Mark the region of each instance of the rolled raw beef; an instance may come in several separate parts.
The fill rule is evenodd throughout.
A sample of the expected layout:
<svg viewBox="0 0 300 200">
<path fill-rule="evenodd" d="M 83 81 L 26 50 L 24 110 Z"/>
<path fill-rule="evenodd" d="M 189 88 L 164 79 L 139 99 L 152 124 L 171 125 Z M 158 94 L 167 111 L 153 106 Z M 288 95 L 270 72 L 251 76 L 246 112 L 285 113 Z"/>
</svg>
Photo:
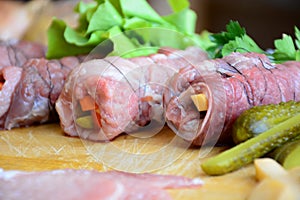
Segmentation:
<svg viewBox="0 0 300 200">
<path fill-rule="evenodd" d="M 93 59 L 83 63 L 72 71 L 56 104 L 56 109 L 60 117 L 61 126 L 67 134 L 98 141 L 106 141 L 114 138 L 124 132 L 128 133 L 147 132 L 151 131 L 157 133 L 165 124 L 162 96 L 163 92 L 166 88 L 166 83 L 167 79 L 181 68 L 186 67 L 192 63 L 207 59 L 207 54 L 198 48 L 194 47 L 190 47 L 185 50 L 177 50 L 166 48 L 160 49 L 158 53 L 149 56 L 126 59 L 118 57 L 107 57 L 103 59 Z"/>
<path fill-rule="evenodd" d="M 14 94 L 17 86 L 18 85 L 21 78 L 22 70 L 21 68 L 12 66 L 8 66 L 10 67 L 6 67 L 1 70 L 0 71 L 1 75 L 0 76 L 0 127 L 4 127 L 5 122 L 6 118 L 6 114 L 10 108 L 13 97 Z"/>
<path fill-rule="evenodd" d="M 0 44 L 0 105 L 0 129 L 10 129 L 15 127 L 28 126 L 34 124 L 39 124 L 58 120 L 58 116 L 54 108 L 54 105 L 62 89 L 65 80 L 70 71 L 81 62 L 79 57 L 68 57 L 57 60 L 45 60 L 45 46 L 25 41 L 2 41 Z"/>
<path fill-rule="evenodd" d="M 238 116 L 245 110 L 257 105 L 269 104 L 283 102 L 291 100 L 300 101 L 300 62 L 291 61 L 281 64 L 273 64 L 265 55 L 254 53 L 233 53 L 221 59 L 207 60 L 196 64 L 187 68 L 183 68 L 169 80 L 169 87 L 164 96 L 164 103 L 166 107 L 166 120 L 168 125 L 175 133 L 196 145 L 214 144 L 217 142 L 231 142 L 231 138 L 230 133 L 232 125 Z M 197 104 L 208 105 L 203 109 L 199 109 Z M 192 97 L 198 97 L 195 102 Z"/>
<path fill-rule="evenodd" d="M 58 116 L 55 110 L 55 103 L 63 87 L 66 78 L 72 69 L 80 63 L 79 57 L 67 57 L 59 60 L 47 60 L 43 58 L 29 59 L 19 70 L 21 74 L 15 74 L 11 77 L 17 77 L 14 79 L 10 78 L 4 79 L 3 90 L 6 85 L 14 86 L 14 89 L 9 90 L 9 95 L 11 96 L 10 101 L 5 101 L 6 105 L 10 105 L 6 112 L 1 115 L 2 120 L 0 126 L 4 129 L 8 129 L 36 124 L 42 124 L 42 123 L 58 121 Z"/>
<path fill-rule="evenodd" d="M 35 58 L 39 58 L 44 57 L 46 48 L 42 45 L 30 42 L 22 41 L 15 41 L 9 40 L 11 41 L 0 41 L 0 106 L 0 129 L 4 128 L 7 115 L 8 112 L 11 107 L 13 100 L 23 72 L 22 66 L 30 59 Z"/>
<path fill-rule="evenodd" d="M 15 41 L 9 40 L 11 41 L 0 41 L 0 72 L 4 67 L 11 66 L 15 66 L 19 67 L 23 66 L 28 59 L 33 58 L 40 58 L 45 57 L 46 47 L 42 45 L 36 43 L 24 41 Z"/>
</svg>

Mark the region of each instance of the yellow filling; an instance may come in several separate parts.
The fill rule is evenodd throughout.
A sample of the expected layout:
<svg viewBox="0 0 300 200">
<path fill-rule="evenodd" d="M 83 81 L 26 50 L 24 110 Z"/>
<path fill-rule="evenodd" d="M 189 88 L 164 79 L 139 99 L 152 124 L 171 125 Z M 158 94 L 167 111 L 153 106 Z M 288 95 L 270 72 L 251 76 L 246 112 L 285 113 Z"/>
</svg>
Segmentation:
<svg viewBox="0 0 300 200">
<path fill-rule="evenodd" d="M 208 100 L 205 94 L 196 94 L 191 96 L 192 100 L 196 107 L 199 112 L 203 111 L 207 111 L 208 107 Z"/>
</svg>

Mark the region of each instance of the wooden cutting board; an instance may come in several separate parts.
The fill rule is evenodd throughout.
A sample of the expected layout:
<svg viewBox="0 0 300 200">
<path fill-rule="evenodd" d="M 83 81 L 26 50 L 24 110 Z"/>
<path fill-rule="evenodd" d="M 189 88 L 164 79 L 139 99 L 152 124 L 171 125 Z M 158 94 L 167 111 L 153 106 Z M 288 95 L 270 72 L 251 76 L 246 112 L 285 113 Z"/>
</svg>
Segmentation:
<svg viewBox="0 0 300 200">
<path fill-rule="evenodd" d="M 205 183 L 201 188 L 196 189 L 170 190 L 171 195 L 176 199 L 201 199 L 208 200 L 217 199 L 240 200 L 245 199 L 255 185 L 254 172 L 254 166 L 250 165 L 235 172 L 221 176 L 211 177 L 206 175 L 201 171 L 200 164 L 205 158 L 216 154 L 225 149 L 225 147 L 203 148 L 188 148 L 166 127 L 159 133 L 154 136 L 148 137 L 140 137 L 129 135 L 124 135 L 109 143 L 98 143 L 85 141 L 79 138 L 66 136 L 62 131 L 58 124 L 49 124 L 34 127 L 14 129 L 9 131 L 0 131 L 0 168 L 7 170 L 15 170 L 38 171 L 69 168 L 82 169 L 94 169 L 100 171 L 106 171 L 112 169 L 134 172 L 148 172 L 160 174 L 166 174 L 181 175 L 193 178 L 197 177 L 203 179 Z"/>
</svg>

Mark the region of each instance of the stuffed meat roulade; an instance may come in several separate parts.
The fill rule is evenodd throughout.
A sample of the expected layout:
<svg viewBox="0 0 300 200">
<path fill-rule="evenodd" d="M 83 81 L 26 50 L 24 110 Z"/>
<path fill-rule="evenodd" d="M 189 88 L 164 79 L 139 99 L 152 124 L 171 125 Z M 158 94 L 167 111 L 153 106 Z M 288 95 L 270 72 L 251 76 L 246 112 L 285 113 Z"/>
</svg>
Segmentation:
<svg viewBox="0 0 300 200">
<path fill-rule="evenodd" d="M 0 42 L 0 119 L 0 129 L 8 129 L 36 124 L 40 124 L 53 121 L 58 121 L 58 116 L 54 108 L 54 105 L 63 87 L 66 78 L 72 69 L 81 62 L 81 58 L 77 57 L 68 57 L 57 60 L 49 60 L 45 59 L 45 46 L 29 42 L 21 41 L 7 41 L 5 42 Z"/>
<path fill-rule="evenodd" d="M 170 79 L 169 84 L 169 90 L 165 93 L 166 118 L 167 124 L 175 133 L 196 145 L 201 145 L 219 142 L 230 142 L 231 138 L 230 132 L 233 123 L 242 112 L 254 106 L 268 104 L 283 102 L 291 100 L 300 101 L 300 62 L 291 61 L 280 64 L 272 64 L 268 58 L 264 55 L 255 53 L 233 53 L 221 59 L 207 60 L 187 68 L 183 68 Z"/>
<path fill-rule="evenodd" d="M 158 133 L 165 123 L 163 102 L 162 100 L 163 92 L 166 88 L 166 80 L 181 68 L 189 66 L 193 62 L 199 62 L 207 58 L 207 54 L 198 48 L 190 47 L 185 50 L 164 49 L 160 49 L 158 53 L 152 55 L 127 59 L 119 57 L 106 57 L 102 59 L 92 59 L 83 63 L 72 71 L 56 104 L 56 109 L 59 114 L 62 128 L 67 134 L 98 141 L 104 141 L 111 140 L 122 133 L 153 132 Z"/>
</svg>

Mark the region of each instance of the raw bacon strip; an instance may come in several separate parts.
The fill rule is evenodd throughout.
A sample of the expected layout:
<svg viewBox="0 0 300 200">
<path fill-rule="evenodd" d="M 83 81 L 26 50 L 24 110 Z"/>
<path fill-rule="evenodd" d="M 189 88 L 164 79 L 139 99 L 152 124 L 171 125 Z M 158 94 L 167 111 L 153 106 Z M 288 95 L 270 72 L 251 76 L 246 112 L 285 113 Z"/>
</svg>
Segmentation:
<svg viewBox="0 0 300 200">
<path fill-rule="evenodd" d="M 12 200 L 29 199 L 35 200 L 39 199 L 50 200 L 52 199 L 59 200 L 103 199 L 116 200 L 129 199 L 171 199 L 171 196 L 167 193 L 166 189 L 186 188 L 195 188 L 199 187 L 204 183 L 199 179 L 191 179 L 179 176 L 167 175 L 145 174 L 134 174 L 116 171 L 102 172 L 83 170 L 74 170 L 68 169 L 66 170 L 58 170 L 42 172 L 34 172 L 0 171 L 0 199 L 8 199 Z"/>
<path fill-rule="evenodd" d="M 180 51 L 172 49 L 161 49 L 160 53 L 148 56 L 129 59 L 125 59 L 118 57 L 107 57 L 103 59 L 94 59 L 83 63 L 72 71 L 60 96 L 56 104 L 56 109 L 60 116 L 61 125 L 63 129 L 67 134 L 93 140 L 102 141 L 110 140 L 124 132 L 129 133 L 136 132 L 141 128 L 146 126 L 153 121 L 164 124 L 164 110 L 162 100 L 163 93 L 167 86 L 166 81 L 179 69 L 201 61 L 207 58 L 207 54 L 195 47 L 190 47 L 184 51 Z M 80 112 L 79 101 L 87 96 L 95 101 L 95 110 L 91 111 L 90 115 L 97 115 L 97 119 L 93 121 L 94 126 L 90 128 L 86 128 L 74 121 L 78 119 L 82 119 L 88 114 L 85 112 Z"/>
<path fill-rule="evenodd" d="M 231 141 L 230 130 L 235 120 L 243 111 L 257 105 L 274 104 L 284 101 L 294 100 L 298 101 L 300 97 L 299 89 L 300 71 L 300 62 L 291 61 L 281 64 L 273 65 L 265 55 L 254 53 L 233 53 L 223 58 L 204 61 L 189 68 L 182 69 L 169 80 L 170 90 L 166 92 L 165 97 L 166 113 L 167 123 L 175 133 L 196 145 L 204 145 L 210 143 Z M 190 97 L 195 94 L 205 94 L 209 103 L 208 109 L 205 113 L 201 113 L 197 110 Z"/>
</svg>

